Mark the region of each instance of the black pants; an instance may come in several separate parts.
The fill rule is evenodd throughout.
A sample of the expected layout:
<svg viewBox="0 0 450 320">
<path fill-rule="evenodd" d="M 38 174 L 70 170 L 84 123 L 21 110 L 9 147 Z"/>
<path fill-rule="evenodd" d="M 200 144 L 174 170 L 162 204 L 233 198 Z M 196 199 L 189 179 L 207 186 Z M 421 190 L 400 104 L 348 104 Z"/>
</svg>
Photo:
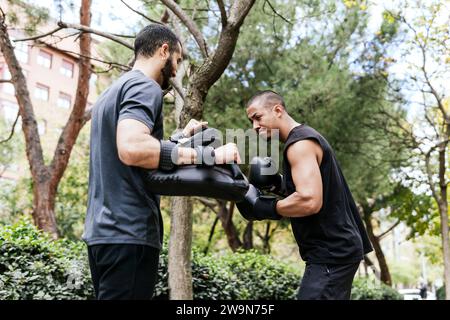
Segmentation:
<svg viewBox="0 0 450 320">
<path fill-rule="evenodd" d="M 297 299 L 302 300 L 349 300 L 350 298 L 353 279 L 359 266 L 359 263 L 349 264 L 319 264 L 307 263 L 305 271 L 297 295 Z"/>
<path fill-rule="evenodd" d="M 125 244 L 102 244 L 100 245 L 88 246 L 88 254 L 90 267 L 96 298 L 100 300 L 122 299 L 125 300 L 146 300 L 152 298 L 154 289 L 156 283 L 159 257 L 159 250 L 155 248 L 143 245 Z"/>
</svg>

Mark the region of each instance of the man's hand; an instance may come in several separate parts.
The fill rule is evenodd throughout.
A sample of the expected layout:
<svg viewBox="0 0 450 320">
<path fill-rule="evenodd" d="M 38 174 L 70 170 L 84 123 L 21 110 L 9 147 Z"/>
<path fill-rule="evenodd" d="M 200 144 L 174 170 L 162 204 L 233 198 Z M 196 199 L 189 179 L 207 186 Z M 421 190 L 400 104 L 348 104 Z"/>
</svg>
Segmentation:
<svg viewBox="0 0 450 320">
<path fill-rule="evenodd" d="M 193 119 L 191 119 L 183 130 L 183 134 L 185 137 L 189 137 L 191 136 L 202 129 L 202 127 L 207 127 L 208 122 L 204 121 L 200 121 Z"/>
<path fill-rule="evenodd" d="M 227 144 L 222 146 L 215 149 L 215 164 L 219 164 L 234 163 L 240 164 L 241 160 L 237 146 L 233 143 L 229 143 Z"/>
</svg>

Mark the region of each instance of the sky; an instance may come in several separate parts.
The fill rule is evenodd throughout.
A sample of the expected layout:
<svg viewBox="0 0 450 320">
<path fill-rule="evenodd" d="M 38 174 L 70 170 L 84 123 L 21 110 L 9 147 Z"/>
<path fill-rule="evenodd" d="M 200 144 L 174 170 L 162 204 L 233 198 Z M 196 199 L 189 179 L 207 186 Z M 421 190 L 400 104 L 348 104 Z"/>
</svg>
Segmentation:
<svg viewBox="0 0 450 320">
<path fill-rule="evenodd" d="M 92 16 L 91 27 L 106 30 L 112 33 L 123 34 L 130 34 L 126 32 L 139 21 L 139 16 L 126 7 L 120 0 L 112 0 L 108 1 L 102 0 L 92 0 Z M 64 11 L 62 17 L 64 22 L 79 22 L 79 9 L 81 1 L 80 0 L 70 1 L 75 4 L 72 9 L 64 5 Z M 44 7 L 49 8 L 52 16 L 59 19 L 58 1 L 52 0 L 28 0 L 27 2 Z M 141 2 L 137 0 L 124 0 L 130 7 L 137 9 L 141 7 Z"/>
</svg>

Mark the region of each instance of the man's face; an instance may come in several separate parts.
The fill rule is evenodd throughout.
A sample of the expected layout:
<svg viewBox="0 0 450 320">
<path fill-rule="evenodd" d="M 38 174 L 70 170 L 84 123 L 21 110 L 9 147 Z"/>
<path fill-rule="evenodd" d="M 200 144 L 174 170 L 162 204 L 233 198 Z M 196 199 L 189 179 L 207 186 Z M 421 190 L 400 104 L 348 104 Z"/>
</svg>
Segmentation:
<svg viewBox="0 0 450 320">
<path fill-rule="evenodd" d="M 256 100 L 254 104 L 253 102 L 247 109 L 247 115 L 249 119 L 253 126 L 253 129 L 257 132 L 259 136 L 267 140 L 270 140 L 273 134 L 273 129 L 279 129 L 276 124 L 277 117 L 274 109 L 275 106 L 264 106 L 261 101 Z"/>
<path fill-rule="evenodd" d="M 172 53 L 169 56 L 164 66 L 161 70 L 161 78 L 162 76 L 161 87 L 164 91 L 165 90 L 169 88 L 170 84 L 169 82 L 170 78 L 175 77 L 178 67 L 182 60 L 181 47 L 178 43 L 178 50 L 176 50 Z"/>
</svg>

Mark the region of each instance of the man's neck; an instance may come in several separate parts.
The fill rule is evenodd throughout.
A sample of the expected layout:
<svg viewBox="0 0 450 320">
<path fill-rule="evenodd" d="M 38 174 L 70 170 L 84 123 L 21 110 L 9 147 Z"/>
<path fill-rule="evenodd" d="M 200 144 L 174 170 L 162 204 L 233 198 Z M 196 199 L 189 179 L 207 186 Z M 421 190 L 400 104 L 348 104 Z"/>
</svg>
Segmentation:
<svg viewBox="0 0 450 320">
<path fill-rule="evenodd" d="M 280 139 L 283 143 L 284 142 L 287 140 L 288 136 L 292 129 L 300 125 L 300 123 L 296 122 L 294 119 L 289 116 L 288 116 L 286 120 L 284 125 L 281 127 L 280 128 Z"/>
<path fill-rule="evenodd" d="M 161 71 L 156 68 L 158 67 L 155 67 L 155 64 L 148 60 L 142 61 L 144 60 L 136 60 L 132 69 L 133 70 L 137 70 L 141 71 L 144 75 L 153 80 L 159 83 L 158 81 L 159 75 Z"/>
</svg>

